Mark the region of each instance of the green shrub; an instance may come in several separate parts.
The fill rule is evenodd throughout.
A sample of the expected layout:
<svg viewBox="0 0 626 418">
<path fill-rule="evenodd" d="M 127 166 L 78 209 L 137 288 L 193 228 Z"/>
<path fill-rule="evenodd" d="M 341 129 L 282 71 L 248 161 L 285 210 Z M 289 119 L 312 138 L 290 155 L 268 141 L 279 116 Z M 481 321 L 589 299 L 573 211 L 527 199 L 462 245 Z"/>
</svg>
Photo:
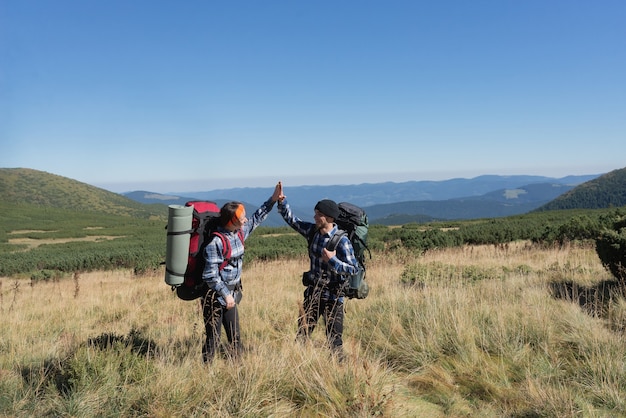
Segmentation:
<svg viewBox="0 0 626 418">
<path fill-rule="evenodd" d="M 603 265 L 618 281 L 622 282 L 626 281 L 626 217 L 622 217 L 614 222 L 612 229 L 605 229 L 596 241 L 596 251 Z"/>
</svg>

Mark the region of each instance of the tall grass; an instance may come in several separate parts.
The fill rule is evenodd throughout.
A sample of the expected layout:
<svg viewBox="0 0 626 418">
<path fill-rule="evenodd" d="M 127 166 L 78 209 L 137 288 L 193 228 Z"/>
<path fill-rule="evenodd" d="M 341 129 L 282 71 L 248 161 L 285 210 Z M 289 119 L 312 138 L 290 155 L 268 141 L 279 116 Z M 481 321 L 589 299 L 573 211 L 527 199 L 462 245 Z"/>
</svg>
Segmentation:
<svg viewBox="0 0 626 418">
<path fill-rule="evenodd" d="M 626 315 L 623 289 L 611 281 L 591 248 L 571 246 L 547 249 L 519 243 L 506 246 L 474 246 L 427 252 L 420 256 L 401 250 L 378 255 L 367 265 L 371 292 L 367 299 L 347 301 L 345 327 L 346 361 L 338 364 L 325 345 L 322 323 L 309 344 L 295 342 L 296 321 L 302 298 L 301 273 L 306 265 L 303 259 L 248 263 L 244 273 L 244 297 L 240 309 L 245 354 L 236 362 L 223 355 L 209 366 L 201 362 L 202 321 L 198 302 L 180 302 L 163 281 L 162 271 L 137 277 L 127 271 L 81 274 L 45 282 L 0 278 L 0 413 L 4 416 L 192 416 L 236 417 L 489 416 L 626 416 L 626 347 L 623 333 Z"/>
</svg>

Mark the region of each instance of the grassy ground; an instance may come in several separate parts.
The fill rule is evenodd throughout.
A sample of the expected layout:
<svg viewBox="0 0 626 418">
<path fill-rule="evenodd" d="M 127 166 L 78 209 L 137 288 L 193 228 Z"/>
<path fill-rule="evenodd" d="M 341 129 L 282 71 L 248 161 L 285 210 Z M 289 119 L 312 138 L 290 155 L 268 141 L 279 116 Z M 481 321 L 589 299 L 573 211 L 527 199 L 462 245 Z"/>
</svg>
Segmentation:
<svg viewBox="0 0 626 418">
<path fill-rule="evenodd" d="M 244 297 L 240 309 L 245 355 L 235 362 L 223 356 L 207 367 L 201 360 L 202 325 L 198 302 L 180 302 L 163 281 L 163 272 L 137 277 L 126 271 L 77 274 L 64 279 L 32 283 L 27 280 L 0 278 L 0 413 L 4 416 L 169 416 L 256 417 L 470 416 L 515 417 L 626 416 L 626 346 L 625 342 L 626 308 L 622 289 L 601 266 L 593 249 L 573 247 L 543 249 L 520 243 L 500 247 L 480 246 L 434 251 L 421 256 L 403 252 L 376 255 L 369 264 L 370 297 L 346 302 L 345 342 L 348 360 L 338 365 L 324 345 L 323 326 L 316 330 L 311 345 L 295 343 L 296 320 L 302 296 L 301 274 L 305 267 L 305 259 L 248 264 L 244 277 Z"/>
</svg>

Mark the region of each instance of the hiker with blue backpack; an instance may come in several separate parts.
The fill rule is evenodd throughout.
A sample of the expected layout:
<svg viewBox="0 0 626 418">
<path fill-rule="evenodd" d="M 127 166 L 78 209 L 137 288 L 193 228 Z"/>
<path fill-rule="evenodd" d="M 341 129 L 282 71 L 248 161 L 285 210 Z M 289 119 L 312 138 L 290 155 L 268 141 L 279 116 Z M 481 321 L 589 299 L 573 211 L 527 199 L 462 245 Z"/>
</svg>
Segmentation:
<svg viewBox="0 0 626 418">
<path fill-rule="evenodd" d="M 206 339 L 202 351 L 204 362 L 211 362 L 220 344 L 221 326 L 223 325 L 228 339 L 231 356 L 236 357 L 241 353 L 242 347 L 241 343 L 239 319 L 237 306 L 242 296 L 241 276 L 244 252 L 244 242 L 248 237 L 267 217 L 282 192 L 282 186 L 278 183 L 271 197 L 259 207 L 248 220 L 244 205 L 239 202 L 228 202 L 220 210 L 219 224 L 204 252 L 205 265 L 202 274 L 202 280 L 208 285 L 208 289 L 202 298 L 203 316 L 205 325 Z"/>
<path fill-rule="evenodd" d="M 306 342 L 315 328 L 320 316 L 324 318 L 326 327 L 325 331 L 328 343 L 333 352 L 339 360 L 343 360 L 344 356 L 343 348 L 344 304 L 348 282 L 348 278 L 359 273 L 359 262 L 355 256 L 353 246 L 348 236 L 340 232 L 334 221 L 339 218 L 340 211 L 336 202 L 328 199 L 320 200 L 314 208 L 314 223 L 303 221 L 293 214 L 280 185 L 281 193 L 278 199 L 278 208 L 279 212 L 288 225 L 307 239 L 309 251 L 310 265 L 309 271 L 305 272 L 302 280 L 305 287 L 303 305 L 303 313 L 298 319 L 298 327 L 297 338 Z M 329 245 L 333 241 L 339 241 Z"/>
</svg>

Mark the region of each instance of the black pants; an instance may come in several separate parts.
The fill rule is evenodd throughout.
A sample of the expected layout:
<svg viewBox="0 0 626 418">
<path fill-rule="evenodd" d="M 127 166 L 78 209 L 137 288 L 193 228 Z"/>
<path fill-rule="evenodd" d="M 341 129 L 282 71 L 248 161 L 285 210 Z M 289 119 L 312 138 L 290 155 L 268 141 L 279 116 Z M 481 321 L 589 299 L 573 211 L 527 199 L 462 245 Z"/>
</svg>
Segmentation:
<svg viewBox="0 0 626 418">
<path fill-rule="evenodd" d="M 219 302 L 217 293 L 210 289 L 202 299 L 203 314 L 206 336 L 206 340 L 203 346 L 202 354 L 204 362 L 211 362 L 220 345 L 221 333 L 221 327 L 223 324 L 229 344 L 228 352 L 231 356 L 236 357 L 241 353 L 241 346 L 239 320 L 237 305 L 228 310 Z"/>
<path fill-rule="evenodd" d="M 303 313 L 298 319 L 298 338 L 305 339 L 309 337 L 315 328 L 321 315 L 324 319 L 326 327 L 325 331 L 329 347 L 339 354 L 343 354 L 343 343 L 342 339 L 344 315 L 344 304 L 332 297 L 328 297 L 328 292 L 312 286 L 308 286 L 304 292 Z"/>
</svg>

